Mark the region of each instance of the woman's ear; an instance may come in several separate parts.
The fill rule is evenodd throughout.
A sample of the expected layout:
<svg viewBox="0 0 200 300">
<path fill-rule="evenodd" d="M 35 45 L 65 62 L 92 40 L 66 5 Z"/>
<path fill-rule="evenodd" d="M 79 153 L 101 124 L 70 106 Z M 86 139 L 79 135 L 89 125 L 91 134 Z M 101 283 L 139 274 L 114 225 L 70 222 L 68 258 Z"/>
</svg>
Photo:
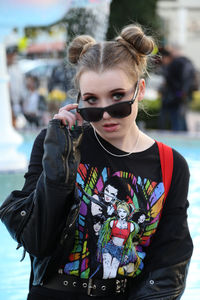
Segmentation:
<svg viewBox="0 0 200 300">
<path fill-rule="evenodd" d="M 138 97 L 138 101 L 140 101 L 144 98 L 145 92 L 145 80 L 143 79 L 142 78 L 139 82 L 139 88 Z"/>
</svg>

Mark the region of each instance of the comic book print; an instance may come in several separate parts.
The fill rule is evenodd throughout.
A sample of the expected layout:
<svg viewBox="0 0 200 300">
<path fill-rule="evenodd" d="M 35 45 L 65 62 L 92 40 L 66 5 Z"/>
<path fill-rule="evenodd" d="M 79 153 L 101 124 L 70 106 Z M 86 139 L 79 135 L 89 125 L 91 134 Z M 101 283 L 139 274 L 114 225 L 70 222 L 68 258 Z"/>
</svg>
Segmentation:
<svg viewBox="0 0 200 300">
<path fill-rule="evenodd" d="M 121 171 L 111 173 L 110 168 L 99 169 L 86 164 L 80 164 L 77 175 L 77 186 L 81 203 L 79 216 L 76 221 L 76 230 L 74 246 L 67 263 L 63 267 L 64 273 L 78 276 L 82 278 L 89 278 L 96 277 L 105 279 L 110 278 L 114 278 L 120 275 L 135 277 L 142 272 L 145 255 L 145 247 L 149 246 L 152 235 L 155 233 L 161 214 L 162 209 L 164 202 L 164 187 L 163 182 L 155 182 L 127 172 Z"/>
</svg>

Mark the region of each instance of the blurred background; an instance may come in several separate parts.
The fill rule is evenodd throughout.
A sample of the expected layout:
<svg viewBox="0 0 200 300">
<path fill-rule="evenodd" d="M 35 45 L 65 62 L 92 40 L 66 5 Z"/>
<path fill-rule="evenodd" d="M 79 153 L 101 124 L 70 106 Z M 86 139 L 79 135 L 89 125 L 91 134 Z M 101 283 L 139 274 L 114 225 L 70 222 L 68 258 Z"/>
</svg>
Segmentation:
<svg viewBox="0 0 200 300">
<path fill-rule="evenodd" d="M 41 15 L 31 18 L 19 21 L 23 14 L 14 12 L 16 20 L 12 19 L 12 23 L 8 24 L 10 20 L 2 20 L 8 29 L 2 40 L 5 46 L 8 71 L 10 78 L 9 84 L 10 100 L 12 108 L 12 118 L 13 126 L 19 130 L 45 126 L 48 121 L 59 107 L 73 100 L 70 94 L 73 88 L 73 68 L 67 64 L 66 53 L 66 46 L 76 34 L 90 34 L 98 40 L 112 39 L 122 27 L 132 22 L 137 22 L 143 25 L 147 33 L 153 35 L 157 43 L 157 47 L 153 52 L 154 60 L 151 66 L 147 80 L 147 89 L 144 103 L 151 117 L 142 112 L 137 119 L 140 125 L 148 129 L 157 129 L 200 132 L 200 93 L 199 89 L 200 81 L 200 59 L 198 46 L 200 42 L 200 23 L 199 19 L 200 11 L 200 4 L 198 0 L 180 0 L 166 1 L 162 0 L 136 1 L 127 0 L 123 1 L 115 0 L 95 0 L 91 1 L 63 0 L 58 1 L 52 0 L 47 0 L 43 3 L 57 2 L 57 7 L 61 6 L 62 11 L 52 18 L 57 20 L 49 24 L 48 17 L 45 23 Z M 167 65 L 171 64 L 168 59 L 177 60 L 169 75 L 171 78 L 175 67 L 174 82 L 183 81 L 177 89 L 181 91 L 186 82 L 190 85 L 183 101 L 181 116 L 184 118 L 185 126 L 175 126 L 173 118 L 173 107 L 166 105 L 166 90 L 170 84 L 166 74 Z M 186 59 L 192 64 L 193 70 L 184 78 L 180 78 Z M 15 2 L 22 8 L 24 1 L 9 0 L 6 9 Z M 37 0 L 31 0 L 36 3 L 34 9 L 42 10 Z M 179 68 L 180 58 L 182 58 L 182 64 Z"/>
<path fill-rule="evenodd" d="M 199 299 L 200 289 L 200 253 L 197 249 L 200 241 L 199 228 L 197 224 L 200 212 L 199 187 L 198 178 L 200 167 L 199 155 L 200 151 L 200 57 L 199 53 L 200 43 L 200 0 L 194 0 L 122 0 L 28 0 L 9 0 L 0 2 L 0 109 L 1 113 L 0 124 L 0 204 L 12 190 L 22 188 L 24 181 L 23 175 L 27 168 L 33 142 L 35 138 L 42 128 L 46 127 L 49 121 L 62 105 L 75 101 L 76 92 L 73 83 L 74 69 L 67 63 L 66 48 L 75 35 L 82 34 L 91 34 L 97 41 L 109 40 L 115 37 L 122 27 L 135 21 L 142 25 L 146 33 L 152 35 L 156 41 L 156 46 L 152 54 L 149 74 L 146 78 L 147 87 L 143 107 L 140 111 L 137 120 L 139 127 L 156 139 L 160 140 L 175 148 L 185 156 L 189 164 L 191 175 L 191 183 L 189 193 L 190 206 L 188 219 L 195 247 L 186 290 L 182 300 Z M 30 266 L 28 257 L 20 264 L 20 251 L 15 251 L 16 243 L 11 239 L 4 226 L 0 223 L 0 267 L 1 271 L 0 286 L 0 299 L 26 299 Z"/>
</svg>

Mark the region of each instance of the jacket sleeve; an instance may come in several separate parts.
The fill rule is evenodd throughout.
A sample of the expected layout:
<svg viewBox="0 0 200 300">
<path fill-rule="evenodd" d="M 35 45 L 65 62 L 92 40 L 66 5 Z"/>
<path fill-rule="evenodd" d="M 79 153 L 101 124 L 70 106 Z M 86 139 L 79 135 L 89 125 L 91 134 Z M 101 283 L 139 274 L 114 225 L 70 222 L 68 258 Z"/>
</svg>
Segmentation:
<svg viewBox="0 0 200 300">
<path fill-rule="evenodd" d="M 47 129 L 46 136 L 43 132 L 37 137 L 33 147 L 28 172 L 25 176 L 26 180 L 22 191 L 13 191 L 6 201 L 11 203 L 11 207 L 1 214 L 1 219 L 5 224 L 14 239 L 16 239 L 25 249 L 29 253 L 34 256 L 41 257 L 50 255 L 55 248 L 59 240 L 66 221 L 66 219 L 73 201 L 77 163 L 73 158 L 72 151 L 72 144 L 71 137 L 68 130 L 62 126 L 59 120 L 51 120 Z"/>
<path fill-rule="evenodd" d="M 185 287 L 188 270 L 193 248 L 191 237 L 189 231 L 187 220 L 188 199 L 189 171 L 187 163 L 183 157 L 173 149 L 174 163 L 172 180 L 169 192 L 167 196 L 165 204 L 163 208 L 161 219 L 159 223 L 157 231 L 153 237 L 150 245 L 146 251 L 146 257 L 144 261 L 144 271 L 136 278 L 134 282 L 130 281 L 130 295 L 129 300 L 138 299 L 180 299 Z"/>
<path fill-rule="evenodd" d="M 189 176 L 190 177 L 187 161 L 178 153 L 173 149 L 174 163 L 172 179 L 170 188 L 162 213 L 161 219 L 159 223 L 157 231 L 153 238 L 150 247 L 148 248 L 147 263 L 150 270 L 156 266 L 161 267 L 183 262 L 191 257 L 193 249 L 193 245 L 189 230 L 187 216 L 187 212 L 189 204 L 188 199 Z"/>
<path fill-rule="evenodd" d="M 0 218 L 7 228 L 12 237 L 19 243 L 19 238 L 21 231 L 23 227 L 26 223 L 29 217 L 33 207 L 33 191 L 35 190 L 36 184 L 42 172 L 42 167 L 43 147 L 44 139 L 46 134 L 46 130 L 44 128 L 36 138 L 34 142 L 29 163 L 28 172 L 24 175 L 25 179 L 25 183 L 22 190 L 16 190 L 12 191 L 10 195 L 6 199 L 3 203 L 0 208 Z"/>
</svg>

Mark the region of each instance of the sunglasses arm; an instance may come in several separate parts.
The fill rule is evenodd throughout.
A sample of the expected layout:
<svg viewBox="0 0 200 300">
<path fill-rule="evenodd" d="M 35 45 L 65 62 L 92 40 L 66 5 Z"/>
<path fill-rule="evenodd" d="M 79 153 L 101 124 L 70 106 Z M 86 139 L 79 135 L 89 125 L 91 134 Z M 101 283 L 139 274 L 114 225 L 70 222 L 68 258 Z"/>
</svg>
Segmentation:
<svg viewBox="0 0 200 300">
<path fill-rule="evenodd" d="M 138 78 L 136 85 L 136 87 L 134 95 L 132 100 L 135 100 L 137 96 L 139 89 L 139 80 Z"/>
</svg>

